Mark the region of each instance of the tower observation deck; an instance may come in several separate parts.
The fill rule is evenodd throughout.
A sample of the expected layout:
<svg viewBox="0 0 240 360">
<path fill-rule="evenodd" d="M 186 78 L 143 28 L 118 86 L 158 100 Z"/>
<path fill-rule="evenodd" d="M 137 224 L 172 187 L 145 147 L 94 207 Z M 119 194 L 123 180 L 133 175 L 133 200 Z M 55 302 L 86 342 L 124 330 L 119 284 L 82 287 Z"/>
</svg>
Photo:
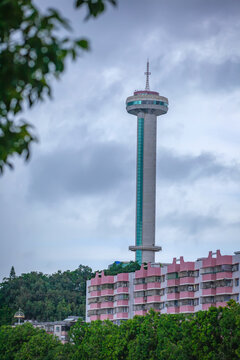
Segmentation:
<svg viewBox="0 0 240 360">
<path fill-rule="evenodd" d="M 136 183 L 136 211 L 135 246 L 130 246 L 129 249 L 136 252 L 136 259 L 139 263 L 150 262 L 155 262 L 155 252 L 161 250 L 161 246 L 155 246 L 155 224 L 156 190 L 156 147 L 157 117 L 167 113 L 168 109 L 168 98 L 160 96 L 158 92 L 150 91 L 149 82 L 149 62 L 147 62 L 146 81 L 146 85 L 145 90 L 135 91 L 133 95 L 127 98 L 126 103 L 126 109 L 128 113 L 137 116 L 137 160 Z"/>
</svg>

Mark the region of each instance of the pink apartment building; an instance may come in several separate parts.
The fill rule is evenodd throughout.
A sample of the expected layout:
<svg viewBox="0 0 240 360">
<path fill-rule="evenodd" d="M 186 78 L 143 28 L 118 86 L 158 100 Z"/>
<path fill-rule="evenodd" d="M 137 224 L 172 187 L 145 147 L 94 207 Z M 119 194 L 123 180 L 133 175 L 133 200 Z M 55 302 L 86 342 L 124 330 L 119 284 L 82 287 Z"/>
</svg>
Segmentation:
<svg viewBox="0 0 240 360">
<path fill-rule="evenodd" d="M 142 264 L 141 269 L 132 273 L 122 273 L 115 276 L 105 276 L 104 273 L 97 273 L 95 277 L 87 282 L 86 311 L 86 321 L 103 320 L 108 319 L 118 324 L 120 321 L 133 318 L 134 315 L 145 315 L 151 308 L 161 313 L 167 313 L 171 314 L 180 313 L 192 313 L 202 310 L 206 310 L 211 306 L 225 306 L 231 298 L 238 302 L 240 290 L 239 282 L 240 274 L 239 268 L 240 258 L 240 252 L 235 252 L 234 255 L 222 255 L 218 249 L 215 253 L 209 252 L 208 257 L 198 259 L 194 262 L 185 262 L 182 256 L 178 261 L 175 257 L 171 264 Z"/>
</svg>

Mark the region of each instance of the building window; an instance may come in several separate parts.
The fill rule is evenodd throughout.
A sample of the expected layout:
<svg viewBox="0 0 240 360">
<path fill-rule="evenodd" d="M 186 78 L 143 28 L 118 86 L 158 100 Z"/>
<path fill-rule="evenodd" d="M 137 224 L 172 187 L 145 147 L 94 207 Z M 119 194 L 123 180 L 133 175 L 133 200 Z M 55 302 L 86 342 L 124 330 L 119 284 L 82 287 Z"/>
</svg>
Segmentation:
<svg viewBox="0 0 240 360">
<path fill-rule="evenodd" d="M 144 297 L 145 296 L 145 292 L 143 291 L 139 291 L 134 293 L 134 298 L 140 297 Z"/>
<path fill-rule="evenodd" d="M 145 283 L 145 278 L 135 278 L 134 281 L 134 285 L 143 284 Z"/>
<path fill-rule="evenodd" d="M 239 286 L 239 279 L 235 279 L 235 286 Z"/>
<path fill-rule="evenodd" d="M 239 264 L 236 264 L 232 265 L 232 271 L 235 272 L 233 271 L 238 271 L 239 269 Z"/>
<path fill-rule="evenodd" d="M 106 296 L 104 297 L 100 297 L 99 300 L 100 303 L 107 302 L 113 302 L 114 301 L 114 297 L 112 296 Z"/>
<path fill-rule="evenodd" d="M 114 284 L 105 284 L 101 285 L 101 290 L 110 289 L 114 289 Z"/>
<path fill-rule="evenodd" d="M 154 309 L 155 310 L 162 310 L 164 308 L 164 304 L 163 302 L 161 303 L 156 303 L 146 304 L 145 307 L 146 310 Z"/>
<path fill-rule="evenodd" d="M 89 286 L 88 288 L 88 292 L 96 291 L 100 291 L 101 289 L 99 285 L 98 286 L 94 285 L 95 286 Z"/>
<path fill-rule="evenodd" d="M 124 281 L 120 281 L 114 284 L 114 289 L 122 287 L 129 287 L 129 282 Z"/>
<path fill-rule="evenodd" d="M 221 272 L 232 272 L 232 265 L 230 264 L 224 264 L 220 266 L 216 266 L 215 269 L 215 271 L 216 273 Z"/>
<path fill-rule="evenodd" d="M 215 282 L 215 286 L 218 287 L 232 287 L 233 285 L 233 281 L 229 279 L 222 279 L 224 280 L 219 280 Z"/>
<path fill-rule="evenodd" d="M 201 300 L 201 304 L 210 304 L 215 303 L 215 298 L 212 296 L 208 296 L 210 297 L 202 297 Z"/>
<path fill-rule="evenodd" d="M 205 282 L 201 283 L 201 287 L 202 289 L 206 289 L 215 288 L 216 286 L 215 282 L 211 281 L 209 282 Z"/>
<path fill-rule="evenodd" d="M 136 304 L 138 305 L 134 305 L 133 309 L 135 310 L 133 311 L 140 311 L 145 310 L 146 305 L 144 304 Z"/>
<path fill-rule="evenodd" d="M 199 275 L 199 270 L 194 270 L 196 271 L 185 271 L 179 272 L 179 278 L 190 277 L 198 277 Z"/>
<path fill-rule="evenodd" d="M 178 300 L 172 300 L 174 301 L 170 301 L 166 302 L 166 307 L 178 307 L 179 305 Z"/>
<path fill-rule="evenodd" d="M 115 311 L 115 313 L 128 313 L 129 312 L 129 308 L 127 307 L 118 307 L 114 309 Z"/>
<path fill-rule="evenodd" d="M 176 279 L 178 278 L 178 273 L 176 272 L 172 273 L 168 273 L 167 276 L 167 280 Z"/>
<path fill-rule="evenodd" d="M 204 274 L 202 275 L 207 274 L 211 274 L 215 273 L 215 268 L 213 267 L 205 267 L 207 268 L 202 268 L 201 270 L 201 274 Z"/>
<path fill-rule="evenodd" d="M 180 285 L 179 288 L 180 292 L 184 292 L 186 291 L 190 292 L 194 292 L 199 290 L 199 284 L 195 284 L 191 285 Z"/>
<path fill-rule="evenodd" d="M 159 105 L 168 107 L 168 103 L 160 101 L 154 100 L 135 100 L 137 101 L 132 101 L 127 103 L 127 106 L 138 105 L 142 105 L 140 104 L 147 105 Z"/>
<path fill-rule="evenodd" d="M 146 293 L 146 296 L 160 296 L 164 295 L 164 293 L 165 289 L 150 289 L 152 290 L 148 290 L 144 293 Z"/>
<path fill-rule="evenodd" d="M 166 289 L 167 293 L 168 294 L 175 293 L 179 293 L 179 289 L 176 285 L 176 287 L 169 287 Z"/>
<path fill-rule="evenodd" d="M 124 293 L 125 294 L 119 294 L 114 297 L 114 301 L 123 300 L 128 300 L 129 299 L 129 295 Z"/>
</svg>

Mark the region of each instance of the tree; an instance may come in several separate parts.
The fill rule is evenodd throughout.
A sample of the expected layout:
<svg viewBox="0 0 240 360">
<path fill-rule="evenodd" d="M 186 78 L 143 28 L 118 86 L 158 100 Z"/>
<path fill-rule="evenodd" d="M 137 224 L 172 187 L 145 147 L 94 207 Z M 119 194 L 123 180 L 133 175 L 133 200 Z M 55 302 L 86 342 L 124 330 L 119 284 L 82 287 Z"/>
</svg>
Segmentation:
<svg viewBox="0 0 240 360">
<path fill-rule="evenodd" d="M 158 314 L 152 310 L 145 316 L 136 316 L 132 319 L 123 322 L 118 326 L 107 320 L 103 322 L 99 320 L 89 323 L 80 320 L 71 328 L 70 333 L 71 342 L 63 345 L 56 339 L 42 330 L 33 328 L 29 323 L 14 327 L 4 326 L 0 327 L 0 360 L 7 360 L 99 360 L 133 360 L 138 359 L 145 360 L 236 360 L 240 358 L 240 305 L 231 300 L 225 308 L 211 308 L 207 311 L 200 311 L 194 314 Z"/>
<path fill-rule="evenodd" d="M 69 346 L 69 344 L 64 345 L 52 335 L 46 333 L 44 330 L 35 328 L 29 323 L 24 324 L 15 327 L 5 326 L 0 327 L 0 359 L 3 360 L 50 360 L 70 360 L 70 355 L 72 352 L 72 346 Z"/>
<path fill-rule="evenodd" d="M 86 281 L 92 274 L 92 270 L 87 266 L 80 265 L 76 270 L 72 271 L 57 272 L 51 275 L 46 275 L 42 273 L 33 272 L 21 275 L 14 278 L 6 278 L 0 285 L 0 324 L 11 324 L 13 319 L 13 315 L 19 307 L 23 309 L 27 319 L 33 319 L 41 321 L 51 321 L 62 320 L 70 315 L 76 315 L 85 317 L 86 287 Z"/>
<path fill-rule="evenodd" d="M 79 320 L 71 330 L 70 335 L 75 345 L 73 360 L 119 360 L 118 353 L 116 344 L 116 340 L 118 336 L 119 327 L 108 320 L 103 322 L 98 320 L 91 323 L 91 324 L 82 322 L 84 321 Z"/>
<path fill-rule="evenodd" d="M 9 275 L 10 280 L 12 280 L 16 278 L 16 274 L 15 271 L 14 266 L 12 266 L 10 272 L 10 277 Z"/>
<path fill-rule="evenodd" d="M 89 50 L 89 42 L 82 38 L 72 40 L 69 36 L 63 37 L 61 34 L 63 30 L 69 32 L 71 28 L 68 20 L 62 17 L 56 9 L 50 9 L 44 14 L 34 5 L 32 0 L 2 0 L 0 4 L 0 76 L 1 80 L 0 95 L 0 172 L 3 172 L 6 165 L 12 168 L 11 157 L 17 154 L 27 160 L 30 154 L 30 147 L 32 143 L 37 141 L 33 126 L 19 116 L 26 106 L 30 107 L 47 97 L 51 97 L 51 82 L 54 77 L 58 79 L 64 71 L 66 61 L 70 57 L 73 61 L 80 56 L 83 51 Z M 116 6 L 116 0 L 74 0 L 75 8 L 87 7 L 86 21 L 92 17 L 96 17 L 105 10 L 106 2 Z"/>
</svg>

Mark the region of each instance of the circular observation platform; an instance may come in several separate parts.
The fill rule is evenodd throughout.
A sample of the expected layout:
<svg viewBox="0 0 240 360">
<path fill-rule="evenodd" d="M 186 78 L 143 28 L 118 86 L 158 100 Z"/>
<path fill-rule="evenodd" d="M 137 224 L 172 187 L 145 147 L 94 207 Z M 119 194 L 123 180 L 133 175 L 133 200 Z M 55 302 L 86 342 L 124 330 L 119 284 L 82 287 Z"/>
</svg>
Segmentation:
<svg viewBox="0 0 240 360">
<path fill-rule="evenodd" d="M 162 115 L 167 113 L 168 109 L 168 100 L 166 97 L 160 96 L 158 92 L 151 91 L 147 90 L 144 90 L 140 91 L 135 91 L 133 96 L 128 97 L 126 101 L 126 109 L 129 113 L 133 115 L 137 115 L 141 112 L 145 113 L 154 114 L 157 116 Z"/>
</svg>

